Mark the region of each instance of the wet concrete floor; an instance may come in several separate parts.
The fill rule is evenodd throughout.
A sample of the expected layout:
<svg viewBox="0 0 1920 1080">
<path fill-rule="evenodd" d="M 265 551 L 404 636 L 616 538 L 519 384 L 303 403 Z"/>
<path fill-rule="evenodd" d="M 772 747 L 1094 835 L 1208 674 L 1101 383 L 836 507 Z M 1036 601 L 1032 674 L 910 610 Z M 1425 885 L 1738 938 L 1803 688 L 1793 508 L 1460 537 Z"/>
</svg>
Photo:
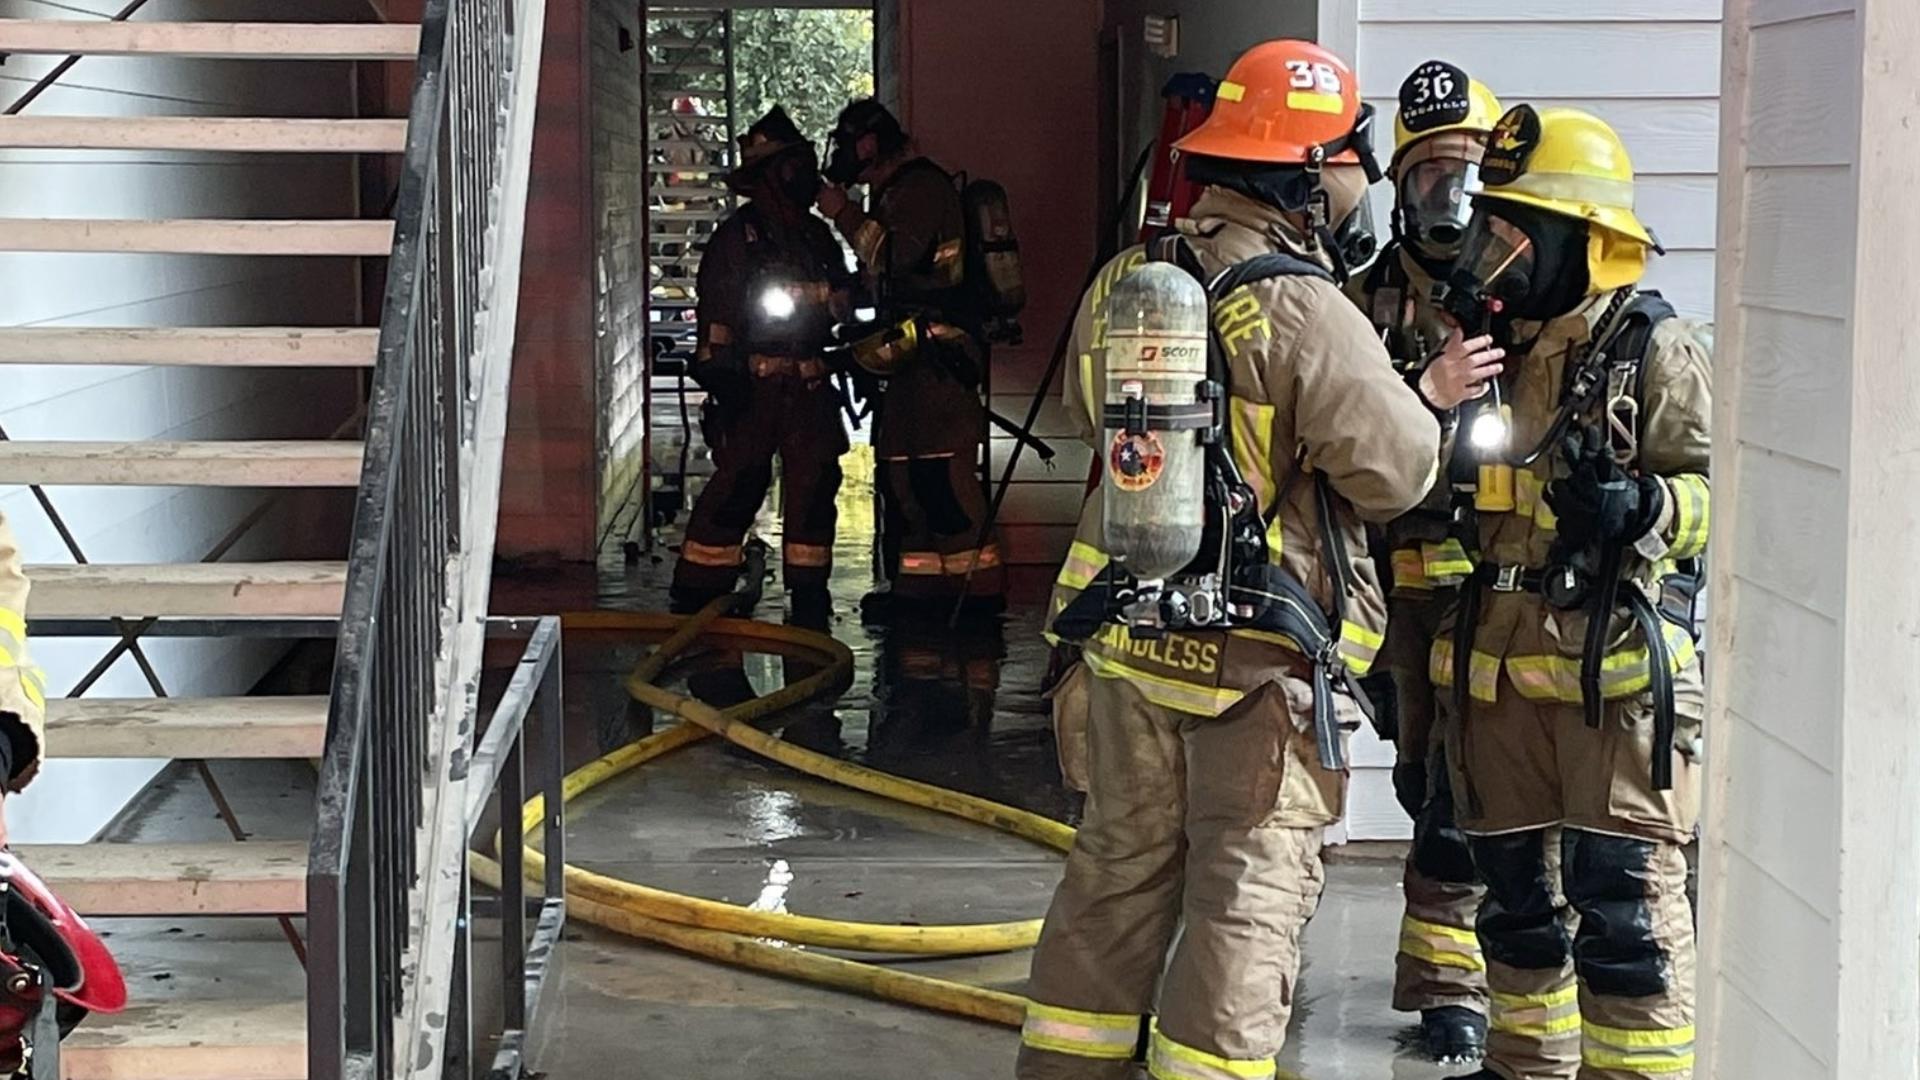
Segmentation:
<svg viewBox="0 0 1920 1080">
<path fill-rule="evenodd" d="M 781 901 L 797 913 L 873 921 L 945 923 L 1031 918 L 1044 913 L 1061 864 L 1058 855 L 1013 838 L 807 778 L 726 745 L 704 742 L 631 772 L 569 805 L 569 861 L 630 880 L 739 903 Z M 768 1072 L 785 1077 L 892 1080 L 915 1073 L 959 1080 L 1010 1078 L 1018 1036 L 1006 1029 L 738 970 L 646 945 L 576 922 L 561 953 L 561 977 L 539 1025 L 537 1067 L 551 1078 L 716 1077 Z M 1079 798 L 1061 788 L 1040 683 L 1048 656 L 1037 626 L 1046 577 L 1015 581 L 1017 600 L 1006 617 L 952 631 L 941 625 L 885 630 L 861 625 L 857 600 L 867 586 L 867 551 L 857 535 L 837 551 L 835 634 L 856 653 L 856 681 L 841 698 L 773 721 L 786 738 L 878 768 L 1074 821 Z M 1404 1049 L 1411 1019 L 1387 1008 L 1400 909 L 1397 849 L 1337 849 L 1329 858 L 1329 888 L 1311 928 L 1294 1029 L 1281 1063 L 1313 1080 L 1432 1080 L 1470 1070 L 1434 1066 Z M 646 648 L 614 639 L 572 635 L 566 643 L 568 757 L 575 765 L 629 740 L 653 722 L 628 707 L 619 680 Z M 630 567 L 612 559 L 602 569 L 601 606 L 660 611 L 673 555 L 663 551 Z M 982 958 L 908 961 L 903 969 L 1020 992 L 1030 956 L 1020 953 Z M 781 661 L 748 656 L 746 675 L 761 694 L 781 684 Z M 772 581 L 755 617 L 779 622 L 784 598 Z"/>
</svg>

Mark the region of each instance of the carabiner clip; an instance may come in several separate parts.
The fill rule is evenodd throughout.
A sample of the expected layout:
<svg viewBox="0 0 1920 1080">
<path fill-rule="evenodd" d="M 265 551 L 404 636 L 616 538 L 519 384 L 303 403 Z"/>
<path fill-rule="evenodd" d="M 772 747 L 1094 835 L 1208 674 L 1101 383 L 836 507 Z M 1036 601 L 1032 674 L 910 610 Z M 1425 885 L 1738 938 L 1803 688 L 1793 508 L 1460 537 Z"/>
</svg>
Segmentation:
<svg viewBox="0 0 1920 1080">
<path fill-rule="evenodd" d="M 1611 399 L 1608 404 L 1607 413 L 1610 446 L 1614 462 L 1623 468 L 1631 466 L 1638 457 L 1639 403 L 1629 394 L 1621 394 Z"/>
</svg>

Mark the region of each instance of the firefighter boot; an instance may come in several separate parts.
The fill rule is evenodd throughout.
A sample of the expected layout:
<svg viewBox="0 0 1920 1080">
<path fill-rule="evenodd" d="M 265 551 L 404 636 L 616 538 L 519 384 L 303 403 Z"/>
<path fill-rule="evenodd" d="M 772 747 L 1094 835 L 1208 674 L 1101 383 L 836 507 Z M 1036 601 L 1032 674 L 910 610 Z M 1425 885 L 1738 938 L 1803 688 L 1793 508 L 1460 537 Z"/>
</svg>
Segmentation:
<svg viewBox="0 0 1920 1080">
<path fill-rule="evenodd" d="M 1435 1061 L 1445 1064 L 1478 1061 L 1484 1053 L 1488 1019 L 1475 1010 L 1461 1006 L 1444 1006 L 1426 1010 L 1422 1013 L 1421 1028 L 1422 1042 L 1427 1052 Z"/>
<path fill-rule="evenodd" d="M 830 595 L 826 586 L 808 586 L 790 590 L 787 625 L 830 634 L 832 618 L 832 604 Z"/>
</svg>

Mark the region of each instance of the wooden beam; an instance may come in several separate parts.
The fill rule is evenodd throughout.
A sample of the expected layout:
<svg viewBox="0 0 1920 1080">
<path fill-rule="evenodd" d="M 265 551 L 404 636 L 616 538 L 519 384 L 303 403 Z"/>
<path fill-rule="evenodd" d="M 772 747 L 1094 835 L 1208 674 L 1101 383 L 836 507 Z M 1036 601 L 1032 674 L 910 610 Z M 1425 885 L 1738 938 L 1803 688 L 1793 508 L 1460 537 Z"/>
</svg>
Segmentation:
<svg viewBox="0 0 1920 1080">
<path fill-rule="evenodd" d="M 268 367 L 372 367 L 377 347 L 377 328 L 305 328 L 291 327 L 227 328 L 95 328 L 33 327 L 0 329 L 0 364 L 138 365 Z"/>
<path fill-rule="evenodd" d="M 227 842 L 194 844 L 95 843 L 72 845 L 27 845 L 17 849 L 23 860 L 83 916 L 191 915 L 267 915 L 305 912 L 307 849 L 306 842 Z"/>
<path fill-rule="evenodd" d="M 48 756 L 63 759 L 201 758 L 206 759 L 312 759 L 322 753 L 328 708 L 326 696 L 193 699 L 107 698 L 52 699 L 47 702 Z"/>
<path fill-rule="evenodd" d="M 61 1044 L 61 1080 L 303 1080 L 307 1075 L 305 1002 L 263 1003 L 244 999 L 150 1004 L 137 1002 L 120 1014 L 92 1016 Z"/>
<path fill-rule="evenodd" d="M 338 617 L 344 593 L 347 566 L 339 562 L 45 565 L 26 568 L 32 584 L 27 612 L 29 618 L 200 617 Z"/>
<path fill-rule="evenodd" d="M 327 23 L 163 22 L 0 19 L 0 53 L 101 56 L 165 56 L 211 58 L 291 60 L 411 60 L 419 53 L 419 26 L 387 23 Z"/>
<path fill-rule="evenodd" d="M 363 451 L 361 443 L 341 440 L 168 442 L 164 441 L 101 442 L 12 440 L 0 443 L 0 484 L 45 484 L 113 486 L 263 487 L 355 487 L 359 481 Z"/>
<path fill-rule="evenodd" d="M 0 117 L 0 148 L 39 149 L 308 153 L 400 153 L 404 149 L 407 121 L 394 119 L 298 119 L 199 117 L 109 117 L 16 115 Z"/>
<path fill-rule="evenodd" d="M 139 220 L 87 219 L 0 219 L 0 251 L 90 253 L 314 256 L 384 256 L 392 250 L 393 222 L 374 220 L 241 220 L 213 219 Z"/>
</svg>

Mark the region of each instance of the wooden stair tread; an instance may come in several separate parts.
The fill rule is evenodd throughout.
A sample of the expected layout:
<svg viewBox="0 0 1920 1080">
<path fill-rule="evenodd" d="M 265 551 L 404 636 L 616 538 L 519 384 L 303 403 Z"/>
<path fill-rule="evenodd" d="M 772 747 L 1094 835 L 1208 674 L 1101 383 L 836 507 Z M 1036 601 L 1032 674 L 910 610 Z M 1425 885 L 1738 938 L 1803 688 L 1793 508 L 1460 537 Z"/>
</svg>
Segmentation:
<svg viewBox="0 0 1920 1080">
<path fill-rule="evenodd" d="M 394 228 L 391 220 L 165 219 L 142 220 L 0 218 L 0 251 L 32 252 L 233 255 L 381 256 L 390 253 Z"/>
<path fill-rule="evenodd" d="M 41 565 L 26 568 L 33 585 L 28 600 L 28 618 L 187 617 L 338 617 L 344 593 L 347 565 L 343 562 L 286 562 L 256 563 Z"/>
<path fill-rule="evenodd" d="M 48 754 L 54 758 L 197 758 L 220 759 L 261 758 L 315 758 L 322 754 L 329 702 L 325 696 L 199 698 L 97 698 L 51 699 L 47 702 Z"/>
<path fill-rule="evenodd" d="M 306 1003 L 232 1000 L 134 1004 L 120 1014 L 89 1016 L 61 1045 L 62 1080 L 304 1080 L 307 1074 Z"/>
<path fill-rule="evenodd" d="M 248 487 L 352 487 L 358 484 L 363 453 L 362 443 L 342 440 L 274 441 L 134 441 L 20 440 L 0 442 L 0 484 L 130 485 Z"/>
<path fill-rule="evenodd" d="M 0 363 L 181 365 L 185 366 L 373 366 L 377 349 L 378 329 L 372 328 L 232 327 L 181 328 L 109 327 L 25 327 L 0 329 Z"/>
<path fill-rule="evenodd" d="M 103 117 L 52 115 L 0 115 L 0 148 L 38 149 L 197 151 L 317 153 L 400 153 L 405 147 L 406 120 L 382 119 L 300 119 L 196 117 Z"/>
<path fill-rule="evenodd" d="M 106 56 L 136 55 L 235 59 L 378 60 L 411 60 L 419 51 L 419 27 L 409 23 L 294 23 L 115 21 L 0 19 L 0 53 Z"/>
<path fill-rule="evenodd" d="M 196 843 L 97 843 L 70 845 L 24 845 L 17 849 L 25 862 L 83 916 L 224 914 L 229 915 L 290 914 L 304 912 L 308 849 L 305 841 Z"/>
</svg>

